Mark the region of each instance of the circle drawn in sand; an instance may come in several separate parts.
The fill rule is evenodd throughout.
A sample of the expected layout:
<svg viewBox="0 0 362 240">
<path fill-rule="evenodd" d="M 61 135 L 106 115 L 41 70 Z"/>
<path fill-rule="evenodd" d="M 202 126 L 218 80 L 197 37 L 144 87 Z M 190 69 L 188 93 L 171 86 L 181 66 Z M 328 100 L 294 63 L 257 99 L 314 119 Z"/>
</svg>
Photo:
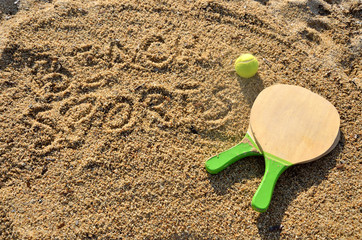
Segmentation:
<svg viewBox="0 0 362 240">
<path fill-rule="evenodd" d="M 127 103 L 120 103 L 116 105 L 110 112 L 107 119 L 107 125 L 112 129 L 119 128 L 125 125 L 128 121 L 130 117 L 131 110 L 132 110 L 131 106 Z"/>
<path fill-rule="evenodd" d="M 107 131 L 112 132 L 120 133 L 122 132 L 131 130 L 135 123 L 134 119 L 132 119 L 133 105 L 132 100 L 126 97 L 120 96 L 118 96 L 114 101 L 106 106 L 106 109 L 109 109 L 106 115 L 105 120 L 104 127 L 105 127 Z"/>
<path fill-rule="evenodd" d="M 95 105 L 96 103 L 97 98 L 94 96 L 84 96 L 81 98 L 75 98 L 69 99 L 61 106 L 60 111 L 59 109 L 61 115 L 62 115 L 67 128 L 72 129 L 76 127 L 83 126 L 87 128 L 89 128 L 89 123 L 91 122 L 91 118 L 96 111 Z"/>
</svg>

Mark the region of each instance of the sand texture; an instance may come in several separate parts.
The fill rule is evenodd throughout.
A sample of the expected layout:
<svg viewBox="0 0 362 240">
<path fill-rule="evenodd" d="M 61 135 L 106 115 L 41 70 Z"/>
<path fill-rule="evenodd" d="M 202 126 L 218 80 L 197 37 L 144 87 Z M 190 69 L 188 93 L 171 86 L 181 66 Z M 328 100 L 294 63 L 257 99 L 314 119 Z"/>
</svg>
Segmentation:
<svg viewBox="0 0 362 240">
<path fill-rule="evenodd" d="M 0 0 L 0 239 L 361 239 L 362 213 L 361 159 L 362 115 L 362 2 L 357 0 L 263 0 L 229 1 L 173 0 L 26 0 L 16 1 Z M 330 154 L 314 162 L 291 167 L 279 179 L 268 212 L 261 214 L 251 209 L 250 202 L 264 174 L 263 157 L 250 157 L 236 163 L 217 175 L 209 175 L 204 168 L 204 161 L 240 142 L 247 130 L 251 105 L 262 89 L 278 83 L 302 86 L 326 98 L 337 108 L 341 118 L 341 140 Z M 259 74 L 248 80 L 236 76 L 232 62 L 242 53 L 253 53 L 260 62 Z"/>
</svg>

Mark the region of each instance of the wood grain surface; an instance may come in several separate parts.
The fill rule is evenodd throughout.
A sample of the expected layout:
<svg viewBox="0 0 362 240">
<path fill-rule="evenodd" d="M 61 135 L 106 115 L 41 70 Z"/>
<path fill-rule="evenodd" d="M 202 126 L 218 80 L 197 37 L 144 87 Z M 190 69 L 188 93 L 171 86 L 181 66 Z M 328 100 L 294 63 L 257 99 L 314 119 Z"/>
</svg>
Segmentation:
<svg viewBox="0 0 362 240">
<path fill-rule="evenodd" d="M 254 137 L 265 153 L 267 152 L 294 164 L 306 162 L 314 160 L 328 152 L 335 143 L 339 135 L 340 118 L 338 113 L 334 106 L 328 101 L 322 97 L 302 87 L 287 85 L 275 85 L 262 91 L 255 101 L 251 111 L 250 123 Z"/>
</svg>

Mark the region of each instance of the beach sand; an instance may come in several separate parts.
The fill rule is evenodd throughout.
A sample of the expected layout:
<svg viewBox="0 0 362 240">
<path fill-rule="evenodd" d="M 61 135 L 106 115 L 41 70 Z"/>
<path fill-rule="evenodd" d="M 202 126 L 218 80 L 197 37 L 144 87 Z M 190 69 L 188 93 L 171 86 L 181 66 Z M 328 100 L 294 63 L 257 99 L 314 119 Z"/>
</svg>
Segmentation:
<svg viewBox="0 0 362 240">
<path fill-rule="evenodd" d="M 349 0 L 269 0 L 225 1 L 159 0 L 155 1 L 79 0 L 30 0 L 12 1 L 4 0 L 0 5 L 0 239 L 361 239 L 362 213 L 361 192 L 362 32 L 361 1 Z M 203 165 L 208 158 L 240 142 L 247 130 L 251 105 L 258 94 L 264 88 L 278 83 L 302 86 L 324 97 L 336 107 L 341 117 L 341 140 L 331 153 L 315 162 L 290 167 L 278 181 L 269 210 L 261 214 L 251 209 L 250 202 L 264 174 L 263 157 L 250 157 L 236 163 L 217 175 L 209 175 Z M 238 78 L 233 69 L 233 61 L 242 53 L 253 53 L 261 64 L 257 75 L 249 79 Z"/>
</svg>

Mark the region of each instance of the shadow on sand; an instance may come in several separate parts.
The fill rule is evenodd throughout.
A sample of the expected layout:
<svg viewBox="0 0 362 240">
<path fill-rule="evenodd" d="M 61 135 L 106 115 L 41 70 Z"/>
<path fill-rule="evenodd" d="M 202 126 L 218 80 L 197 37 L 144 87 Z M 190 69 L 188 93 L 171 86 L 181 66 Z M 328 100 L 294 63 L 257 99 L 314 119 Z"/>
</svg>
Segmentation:
<svg viewBox="0 0 362 240">
<path fill-rule="evenodd" d="M 261 239 L 280 239 L 282 230 L 282 220 L 287 209 L 290 204 L 300 193 L 305 191 L 314 185 L 319 185 L 327 176 L 329 171 L 336 166 L 336 158 L 343 149 L 344 136 L 341 132 L 341 139 L 335 149 L 327 155 L 316 161 L 291 167 L 284 172 L 279 179 L 276 185 L 269 209 L 264 213 L 260 213 L 256 220 L 259 234 Z M 258 178 L 262 179 L 265 166 L 263 157 L 248 157 L 235 163 L 218 174 L 214 175 L 209 174 L 209 181 L 216 194 L 223 195 L 227 193 L 227 190 L 237 183 L 241 183 L 247 179 Z"/>
<path fill-rule="evenodd" d="M 258 178 L 262 178 L 264 173 L 263 158 L 264 157 L 258 156 L 256 157 L 247 157 L 243 159 L 238 161 L 219 173 L 215 175 L 209 174 L 209 179 L 210 183 L 214 190 L 216 194 L 221 195 L 227 194 L 229 188 L 230 188 L 237 183 L 241 183 L 248 179 Z"/>
<path fill-rule="evenodd" d="M 222 195 L 226 194 L 228 189 L 236 183 L 239 183 L 245 181 L 245 179 L 261 178 L 264 174 L 263 157 L 259 156 L 255 157 L 248 157 L 238 161 L 216 175 L 209 175 L 209 180 L 214 190 L 217 194 Z M 235 70 L 230 70 L 230 72 L 233 76 L 237 78 L 242 93 L 246 101 L 250 108 L 251 108 L 256 98 L 259 94 L 264 88 L 263 80 L 257 74 L 253 77 L 247 79 L 239 77 L 234 71 Z"/>
<path fill-rule="evenodd" d="M 260 213 L 257 219 L 257 225 L 259 234 L 262 239 L 280 239 L 280 234 L 282 231 L 282 221 L 289 204 L 302 192 L 306 191 L 314 185 L 319 185 L 324 180 L 325 180 L 330 170 L 336 166 L 336 159 L 341 151 L 343 150 L 344 136 L 341 132 L 341 137 L 339 142 L 335 149 L 325 156 L 313 162 L 303 164 L 290 167 L 281 176 L 276 185 L 269 209 L 264 213 Z"/>
<path fill-rule="evenodd" d="M 247 79 L 237 76 L 240 87 L 243 95 L 246 101 L 250 107 L 252 106 L 256 98 L 259 94 L 264 88 L 264 85 L 262 80 L 257 73 L 256 75 L 251 78 Z"/>
<path fill-rule="evenodd" d="M 335 149 L 325 156 L 316 161 L 291 167 L 284 172 L 279 179 L 276 185 L 269 209 L 264 213 L 260 213 L 256 220 L 260 239 L 280 239 L 282 230 L 282 221 L 286 211 L 291 202 L 298 197 L 300 193 L 309 189 L 314 185 L 319 185 L 327 176 L 330 170 L 336 166 L 336 158 L 343 149 L 345 140 L 342 131 L 341 133 L 340 140 Z M 265 166 L 263 157 L 248 157 L 239 161 L 216 175 L 209 175 L 209 180 L 216 193 L 222 195 L 226 194 L 228 189 L 236 183 L 240 183 L 247 179 L 258 178 L 262 179 Z M 251 107 L 258 94 L 265 88 L 262 81 L 258 75 L 250 79 L 246 79 L 238 78 L 239 83 L 243 92 L 245 99 Z"/>
<path fill-rule="evenodd" d="M 264 172 L 263 157 L 247 157 L 232 164 L 232 167 L 229 167 L 219 173 L 215 175 L 209 175 L 209 180 L 214 190 L 217 194 L 222 195 L 226 194 L 229 188 L 236 183 L 239 183 L 245 181 L 245 179 L 252 179 L 258 177 L 262 177 Z M 258 74 L 252 77 L 247 79 L 239 77 L 233 70 L 230 71 L 233 76 L 236 76 L 242 93 L 247 103 L 251 107 L 255 99 L 264 88 L 264 85 L 262 80 Z"/>
</svg>

